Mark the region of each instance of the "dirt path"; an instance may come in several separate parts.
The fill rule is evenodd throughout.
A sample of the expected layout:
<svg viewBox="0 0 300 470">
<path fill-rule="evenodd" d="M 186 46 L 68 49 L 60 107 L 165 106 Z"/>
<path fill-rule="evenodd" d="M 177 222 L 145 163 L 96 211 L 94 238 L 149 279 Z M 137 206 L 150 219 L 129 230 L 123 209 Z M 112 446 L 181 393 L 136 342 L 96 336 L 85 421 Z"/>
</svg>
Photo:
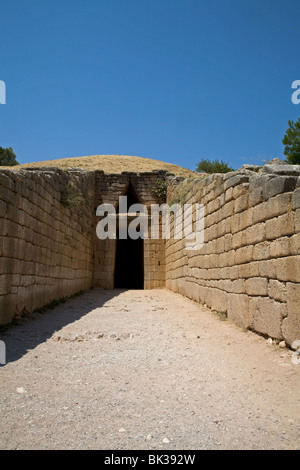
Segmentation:
<svg viewBox="0 0 300 470">
<path fill-rule="evenodd" d="M 7 347 L 7 365 L 0 367 L 0 396 L 1 404 L 0 449 L 175 449 L 299 449 L 300 395 L 300 365 L 291 362 L 292 351 L 268 344 L 265 339 L 250 332 L 243 331 L 204 308 L 178 295 L 163 289 L 144 291 L 108 291 L 94 289 L 61 305 L 54 310 L 34 317 L 0 335 Z"/>
</svg>

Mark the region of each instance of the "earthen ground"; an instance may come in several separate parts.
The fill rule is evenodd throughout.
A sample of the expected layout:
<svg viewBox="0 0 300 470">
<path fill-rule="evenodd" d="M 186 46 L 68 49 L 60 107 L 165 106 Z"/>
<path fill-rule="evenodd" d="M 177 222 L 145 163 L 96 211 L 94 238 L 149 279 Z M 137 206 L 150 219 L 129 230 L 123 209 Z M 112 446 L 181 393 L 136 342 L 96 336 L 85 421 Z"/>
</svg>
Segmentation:
<svg viewBox="0 0 300 470">
<path fill-rule="evenodd" d="M 58 306 L 54 310 L 36 314 L 0 335 L 7 347 L 7 364 L 0 367 L 0 398 L 1 402 L 0 449 L 169 449 L 173 450 L 198 449 L 273 449 L 292 450 L 300 448 L 299 432 L 300 416 L 300 364 L 293 364 L 291 350 L 268 344 L 267 340 L 249 331 L 244 331 L 204 307 L 166 289 L 144 290 L 104 290 L 96 288 L 89 291 Z"/>
</svg>

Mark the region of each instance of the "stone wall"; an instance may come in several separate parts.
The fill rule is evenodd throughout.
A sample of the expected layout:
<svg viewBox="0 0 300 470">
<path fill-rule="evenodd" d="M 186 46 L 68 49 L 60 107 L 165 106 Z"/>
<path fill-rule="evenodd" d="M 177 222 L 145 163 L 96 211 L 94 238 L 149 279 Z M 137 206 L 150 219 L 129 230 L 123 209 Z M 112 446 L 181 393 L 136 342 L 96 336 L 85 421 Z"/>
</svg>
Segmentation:
<svg viewBox="0 0 300 470">
<path fill-rule="evenodd" d="M 88 289 L 92 285 L 93 262 L 92 226 L 93 218 L 95 174 L 78 171 L 64 172 L 60 169 L 51 168 L 32 171 L 28 170 L 15 171 L 11 170 L 1 170 L 0 176 L 0 324 L 9 323 L 16 316 L 42 307 L 55 300 L 70 296 L 82 290 Z"/>
<path fill-rule="evenodd" d="M 146 206 L 150 215 L 150 205 L 164 202 L 153 191 L 157 179 L 168 179 L 168 203 L 191 204 L 194 211 L 196 203 L 205 205 L 204 246 L 197 250 L 186 250 L 185 239 L 145 239 L 143 247 L 144 277 L 144 288 L 166 287 L 222 313 L 239 326 L 291 344 L 300 337 L 300 166 L 280 165 L 267 165 L 261 169 L 249 166 L 225 175 L 217 174 L 206 177 L 186 180 L 158 171 L 143 173 L 127 173 L 107 175 L 100 171 L 86 172 L 79 169 L 62 170 L 58 168 L 0 170 L 0 324 L 9 323 L 16 316 L 42 307 L 56 300 L 67 297 L 96 285 L 105 288 L 114 288 L 114 274 L 116 262 L 116 240 L 99 240 L 96 235 L 97 218 L 96 209 L 102 202 L 118 206 L 119 196 L 126 195 L 129 185 L 133 186 L 138 202 Z M 171 231 L 174 230 L 174 221 L 171 216 Z M 161 216 L 157 223 L 162 226 Z"/>
<path fill-rule="evenodd" d="M 171 289 L 228 316 L 228 318 L 239 326 L 279 340 L 283 339 L 289 344 L 300 338 L 300 167 L 296 166 L 267 165 L 261 169 L 249 167 L 224 175 L 216 174 L 202 179 L 184 180 L 177 178 L 169 178 L 168 203 L 199 203 L 204 205 L 204 245 L 200 251 L 186 250 L 184 240 L 168 240 L 166 246 L 166 286 Z"/>
<path fill-rule="evenodd" d="M 145 205 L 150 215 L 150 208 L 151 204 L 159 204 L 163 202 L 160 198 L 156 197 L 153 191 L 157 179 L 163 179 L 166 175 L 166 171 L 157 171 L 137 173 L 127 172 L 120 174 L 105 174 L 101 171 L 96 171 L 96 198 L 95 196 L 96 207 L 101 204 L 112 204 L 116 209 L 119 201 L 119 196 L 125 195 L 129 184 L 131 183 L 135 190 L 139 203 Z M 144 240 L 144 288 L 148 289 L 165 286 L 165 240 L 159 239 L 153 240 L 150 238 Z M 94 284 L 102 287 L 108 289 L 114 288 L 114 278 L 116 247 L 116 240 L 107 239 L 102 241 L 95 237 Z"/>
</svg>

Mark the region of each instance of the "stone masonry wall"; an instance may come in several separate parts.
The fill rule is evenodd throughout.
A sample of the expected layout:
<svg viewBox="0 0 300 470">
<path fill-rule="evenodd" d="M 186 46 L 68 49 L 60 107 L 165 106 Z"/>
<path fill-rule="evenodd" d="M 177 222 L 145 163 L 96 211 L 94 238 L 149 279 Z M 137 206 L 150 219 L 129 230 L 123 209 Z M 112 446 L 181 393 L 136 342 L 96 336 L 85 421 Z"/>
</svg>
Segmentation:
<svg viewBox="0 0 300 470">
<path fill-rule="evenodd" d="M 300 337 L 300 167 L 287 165 L 267 165 L 261 169 L 248 167 L 239 171 L 223 175 L 217 174 L 202 179 L 188 180 L 169 178 L 168 199 L 169 204 L 177 201 L 204 204 L 205 215 L 204 222 L 204 245 L 200 251 L 189 251 L 185 249 L 184 240 L 168 240 L 166 246 L 166 286 L 173 291 L 178 292 L 219 312 L 225 313 L 231 321 L 242 327 L 279 340 L 284 339 L 289 345 Z"/>
<path fill-rule="evenodd" d="M 152 191 L 158 178 L 168 178 L 168 203 L 203 204 L 205 209 L 204 228 L 204 246 L 199 250 L 186 250 L 185 239 L 149 239 L 144 241 L 144 288 L 166 287 L 222 313 L 239 326 L 279 340 L 284 339 L 289 345 L 300 338 L 300 166 L 282 165 L 266 165 L 261 169 L 249 166 L 225 175 L 217 174 L 208 177 L 185 180 L 162 172 L 128 173 L 105 175 L 102 171 L 86 172 L 79 169 L 62 170 L 58 168 L 0 170 L 0 324 L 10 323 L 15 316 L 31 312 L 56 300 L 67 297 L 96 285 L 113 289 L 116 251 L 116 240 L 99 240 L 96 235 L 96 209 L 100 203 L 110 203 L 117 207 L 119 196 L 125 194 L 129 183 L 133 185 L 139 201 L 150 209 L 151 204 L 163 203 Z M 175 229 L 172 216 L 171 231 Z"/>
<path fill-rule="evenodd" d="M 95 208 L 101 204 L 111 204 L 116 208 L 119 201 L 119 196 L 126 194 L 126 190 L 130 182 L 133 186 L 137 194 L 139 202 L 147 207 L 150 216 L 150 208 L 151 204 L 158 204 L 163 202 L 153 194 L 153 189 L 158 178 L 165 178 L 166 171 L 156 171 L 139 173 L 125 172 L 121 174 L 106 174 L 102 171 L 96 171 L 96 185 Z M 150 238 L 144 240 L 144 288 L 147 289 L 165 286 L 165 241 L 161 238 L 154 240 Z M 94 285 L 98 285 L 104 288 L 109 289 L 114 288 L 114 278 L 116 247 L 116 240 L 107 239 L 103 240 L 95 239 Z"/>
<path fill-rule="evenodd" d="M 78 171 L 64 172 L 57 168 L 37 170 L 1 170 L 0 177 L 0 324 L 10 323 L 13 318 L 25 312 L 29 313 L 50 303 L 54 300 L 70 296 L 82 290 L 88 289 L 92 285 L 93 259 L 92 230 L 94 200 L 95 174 Z"/>
</svg>

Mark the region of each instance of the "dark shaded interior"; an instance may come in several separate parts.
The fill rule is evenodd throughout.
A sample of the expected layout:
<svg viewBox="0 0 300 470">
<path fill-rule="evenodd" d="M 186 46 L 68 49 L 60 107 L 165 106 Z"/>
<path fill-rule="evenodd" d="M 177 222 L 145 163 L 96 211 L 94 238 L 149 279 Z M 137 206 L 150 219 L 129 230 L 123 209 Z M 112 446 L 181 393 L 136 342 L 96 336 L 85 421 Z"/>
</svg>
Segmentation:
<svg viewBox="0 0 300 470">
<path fill-rule="evenodd" d="M 140 203 L 139 198 L 136 192 L 134 187 L 131 182 L 130 180 L 129 183 L 124 194 L 122 195 L 127 197 L 127 204 L 126 213 L 130 212 L 129 211 L 130 206 L 134 204 Z M 117 206 L 116 211 L 118 213 L 120 212 L 119 207 L 120 206 Z"/>
<path fill-rule="evenodd" d="M 142 289 L 144 288 L 144 265 L 143 261 L 144 257 L 144 252 L 143 239 L 139 238 L 135 240 L 128 238 L 126 239 L 117 239 L 116 254 L 115 277 L 115 288 Z"/>
<path fill-rule="evenodd" d="M 119 230 L 118 229 L 117 237 L 116 252 L 115 273 L 114 284 L 115 288 L 142 289 L 144 288 L 144 240 L 140 238 L 134 240 L 128 237 L 125 239 L 119 239 Z M 127 196 L 127 214 L 130 206 L 140 202 L 137 194 L 130 180 L 124 196 Z M 119 213 L 119 209 L 117 206 L 117 213 Z"/>
</svg>

